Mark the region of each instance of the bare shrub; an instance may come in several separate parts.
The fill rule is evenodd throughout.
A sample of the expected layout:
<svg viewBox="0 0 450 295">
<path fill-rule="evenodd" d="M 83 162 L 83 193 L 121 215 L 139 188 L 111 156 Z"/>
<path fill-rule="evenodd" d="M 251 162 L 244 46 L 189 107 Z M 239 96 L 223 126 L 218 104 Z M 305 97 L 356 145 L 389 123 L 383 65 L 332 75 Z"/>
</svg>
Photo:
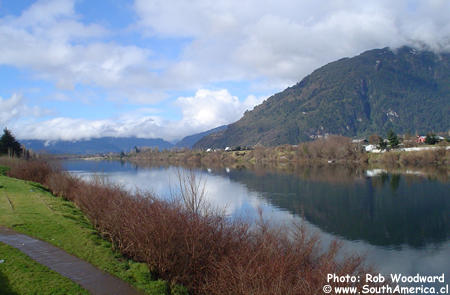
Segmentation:
<svg viewBox="0 0 450 295">
<path fill-rule="evenodd" d="M 414 166 L 439 165 L 445 166 L 448 162 L 450 154 L 450 150 L 447 150 L 443 148 L 439 148 L 441 149 L 406 152 L 400 154 L 399 162 L 404 166 Z"/>
<path fill-rule="evenodd" d="M 338 263 L 336 258 L 339 248 L 338 243 L 333 242 L 326 251 L 321 251 L 319 241 L 317 237 L 306 232 L 304 226 L 298 226 L 294 228 L 282 227 L 277 228 L 271 227 L 263 222 L 258 224 L 257 230 L 249 234 L 240 246 L 234 249 L 231 254 L 216 262 L 215 271 L 202 288 L 202 293 L 208 294 L 321 294 L 327 273 L 345 274 L 357 274 L 364 270 L 361 266 L 362 260 L 356 257 L 347 259 L 342 263 Z"/>
<path fill-rule="evenodd" d="M 392 167 L 398 165 L 400 156 L 400 153 L 392 151 L 388 152 L 383 153 L 380 159 L 381 162 L 389 167 Z"/>
<path fill-rule="evenodd" d="M 361 160 L 364 161 L 365 154 L 362 151 L 357 145 L 353 144 L 350 138 L 342 136 L 331 135 L 326 138 L 322 138 L 311 142 L 306 142 L 299 145 L 296 151 L 296 158 L 298 162 L 312 162 L 330 160 L 334 160 L 342 162 L 349 162 Z"/>
<path fill-rule="evenodd" d="M 54 195 L 61 197 L 67 198 L 66 193 L 74 189 L 80 183 L 79 179 L 72 175 L 70 175 L 66 172 L 59 171 L 57 172 L 53 172 L 48 174 L 45 181 L 45 185 L 49 187 Z"/>
<path fill-rule="evenodd" d="M 24 162 L 12 163 L 20 172 L 15 175 L 39 180 L 55 193 L 75 202 L 92 222 L 101 235 L 113 242 L 116 249 L 129 258 L 146 263 L 155 276 L 186 286 L 194 294 L 320 294 L 327 273 L 346 274 L 356 274 L 369 271 L 361 266 L 361 257 L 354 256 L 341 261 L 336 258 L 339 248 L 334 242 L 326 252 L 321 251 L 318 238 L 307 233 L 302 227 L 290 228 L 274 228 L 260 220 L 255 229 L 250 229 L 248 222 L 232 221 L 218 211 L 208 211 L 208 214 L 200 214 L 203 205 L 204 189 L 197 178 L 188 173 L 187 178 L 179 180 L 186 190 L 186 205 L 181 202 L 160 200 L 149 194 L 132 194 L 117 186 L 113 186 L 99 179 L 93 182 L 86 182 L 53 168 L 46 163 Z"/>
<path fill-rule="evenodd" d="M 196 174 L 193 169 L 185 170 L 181 169 L 177 169 L 177 176 L 181 200 L 183 204 L 188 211 L 194 215 L 198 215 L 202 213 L 206 213 L 207 207 L 206 209 L 205 193 L 206 195 L 205 186 L 205 180 L 203 179 L 201 174 Z"/>
<path fill-rule="evenodd" d="M 12 177 L 40 183 L 45 184 L 48 175 L 55 171 L 60 168 L 55 164 L 51 164 L 45 161 L 33 159 L 28 161 L 20 160 L 14 158 L 10 158 L 2 157 L 0 161 L 1 164 L 10 168 L 8 175 Z"/>
</svg>

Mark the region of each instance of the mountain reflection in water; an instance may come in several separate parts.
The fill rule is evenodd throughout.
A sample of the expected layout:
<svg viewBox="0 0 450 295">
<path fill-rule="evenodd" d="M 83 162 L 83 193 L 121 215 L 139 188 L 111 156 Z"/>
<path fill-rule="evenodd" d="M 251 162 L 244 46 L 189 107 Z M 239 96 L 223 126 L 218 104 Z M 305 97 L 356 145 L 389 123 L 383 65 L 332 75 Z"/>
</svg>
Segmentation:
<svg viewBox="0 0 450 295">
<path fill-rule="evenodd" d="M 258 210 L 262 210 L 265 218 L 273 223 L 299 221 L 304 222 L 310 230 L 318 232 L 325 245 L 335 238 L 343 240 L 343 251 L 367 254 L 368 261 L 384 273 L 400 272 L 413 274 L 420 273 L 434 275 L 444 273 L 449 277 L 450 263 L 450 223 L 449 219 L 450 207 L 449 182 L 446 174 L 442 174 L 437 177 L 427 176 L 415 171 L 404 173 L 389 173 L 381 169 L 366 171 L 349 167 L 330 166 L 325 168 L 300 168 L 290 173 L 266 170 L 226 169 L 197 169 L 205 182 L 208 200 L 214 205 L 225 209 L 231 217 L 258 218 Z M 107 176 L 108 180 L 130 190 L 150 190 L 159 196 L 167 198 L 177 193 L 177 167 L 140 167 L 127 163 L 100 161 L 67 161 L 63 164 L 69 171 L 73 171 L 83 177 L 88 177 L 95 173 Z"/>
<path fill-rule="evenodd" d="M 371 177 L 355 177 L 350 181 L 339 181 L 335 182 L 305 178 L 301 176 L 276 173 L 261 173 L 257 175 L 251 171 L 243 170 L 239 171 L 233 170 L 227 175 L 231 180 L 241 183 L 253 191 L 261 192 L 261 196 L 266 199 L 273 205 L 297 215 L 303 216 L 310 222 L 318 226 L 324 231 L 335 234 L 349 240 L 364 240 L 374 245 L 389 246 L 398 246 L 406 244 L 416 247 L 421 247 L 429 243 L 438 243 L 446 241 L 450 235 L 450 224 L 449 215 L 450 209 L 449 184 L 440 182 L 436 180 L 416 176 L 384 173 Z"/>
</svg>

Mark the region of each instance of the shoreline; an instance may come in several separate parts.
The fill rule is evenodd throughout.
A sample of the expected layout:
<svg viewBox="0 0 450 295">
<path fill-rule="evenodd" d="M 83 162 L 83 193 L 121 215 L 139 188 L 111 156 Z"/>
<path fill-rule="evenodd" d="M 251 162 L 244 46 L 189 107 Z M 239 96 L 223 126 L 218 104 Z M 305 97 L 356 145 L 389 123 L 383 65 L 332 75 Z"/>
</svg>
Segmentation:
<svg viewBox="0 0 450 295">
<path fill-rule="evenodd" d="M 101 182 L 88 183 L 71 176 L 66 172 L 54 168 L 51 164 L 37 160 L 27 161 L 9 158 L 10 176 L 41 183 L 49 191 L 77 205 L 88 218 L 98 232 L 111 243 L 113 247 L 126 257 L 146 264 L 151 275 L 166 281 L 168 290 L 174 294 L 187 294 L 187 290 L 196 294 L 221 294 L 221 290 L 228 290 L 233 294 L 239 293 L 243 285 L 245 294 L 277 294 L 280 286 L 288 293 L 292 293 L 296 290 L 306 294 L 323 286 L 325 279 L 323 273 L 352 274 L 356 275 L 372 272 L 363 263 L 363 258 L 355 254 L 343 260 L 337 259 L 337 254 L 341 252 L 338 242 L 333 242 L 325 249 L 320 249 L 320 242 L 303 227 L 285 227 L 271 226 L 262 220 L 253 227 L 242 221 L 232 221 L 220 210 L 210 210 L 207 203 L 198 202 L 202 197 L 195 192 L 189 193 L 188 187 L 197 186 L 193 173 L 184 176 L 183 181 L 187 194 L 179 202 L 159 199 L 151 194 L 130 193 L 116 186 L 107 185 Z M 298 281 L 305 273 L 309 273 L 301 287 Z"/>
</svg>

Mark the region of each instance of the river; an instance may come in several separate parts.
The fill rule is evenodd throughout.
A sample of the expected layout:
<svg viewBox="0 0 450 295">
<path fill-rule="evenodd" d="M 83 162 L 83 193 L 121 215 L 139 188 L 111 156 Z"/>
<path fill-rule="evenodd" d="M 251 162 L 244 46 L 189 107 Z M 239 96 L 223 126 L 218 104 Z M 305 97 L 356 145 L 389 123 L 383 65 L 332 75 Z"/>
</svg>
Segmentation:
<svg viewBox="0 0 450 295">
<path fill-rule="evenodd" d="M 401 273 L 407 275 L 440 275 L 444 272 L 447 285 L 450 277 L 450 184 L 447 180 L 423 175 L 410 171 L 405 174 L 392 174 L 380 169 L 356 172 L 349 168 L 334 167 L 320 169 L 306 168 L 293 174 L 288 173 L 240 169 L 199 169 L 195 171 L 205 188 L 206 196 L 210 203 L 224 210 L 232 218 L 256 219 L 261 210 L 265 219 L 274 224 L 282 223 L 301 222 L 311 231 L 318 234 L 324 246 L 336 239 L 341 240 L 344 252 L 349 254 L 356 253 L 365 255 L 367 262 L 385 275 Z M 129 190 L 150 191 L 162 198 L 169 198 L 178 194 L 178 171 L 183 168 L 171 167 L 139 167 L 129 163 L 105 161 L 69 160 L 64 162 L 64 167 L 69 171 L 87 179 L 95 175 L 105 176 L 108 181 L 120 185 Z"/>
</svg>

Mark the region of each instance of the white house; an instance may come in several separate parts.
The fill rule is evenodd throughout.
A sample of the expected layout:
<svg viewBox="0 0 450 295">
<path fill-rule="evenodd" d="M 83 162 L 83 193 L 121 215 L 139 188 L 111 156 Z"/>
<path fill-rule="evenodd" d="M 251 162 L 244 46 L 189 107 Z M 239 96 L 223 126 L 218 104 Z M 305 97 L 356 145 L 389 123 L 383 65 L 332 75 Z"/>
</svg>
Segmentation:
<svg viewBox="0 0 450 295">
<path fill-rule="evenodd" d="M 364 146 L 366 152 L 370 152 L 377 148 L 375 145 L 371 144 Z"/>
<path fill-rule="evenodd" d="M 380 149 L 378 149 L 376 145 L 369 144 L 369 145 L 364 146 L 364 148 L 366 152 L 375 153 L 382 153 L 385 152 Z"/>
</svg>

